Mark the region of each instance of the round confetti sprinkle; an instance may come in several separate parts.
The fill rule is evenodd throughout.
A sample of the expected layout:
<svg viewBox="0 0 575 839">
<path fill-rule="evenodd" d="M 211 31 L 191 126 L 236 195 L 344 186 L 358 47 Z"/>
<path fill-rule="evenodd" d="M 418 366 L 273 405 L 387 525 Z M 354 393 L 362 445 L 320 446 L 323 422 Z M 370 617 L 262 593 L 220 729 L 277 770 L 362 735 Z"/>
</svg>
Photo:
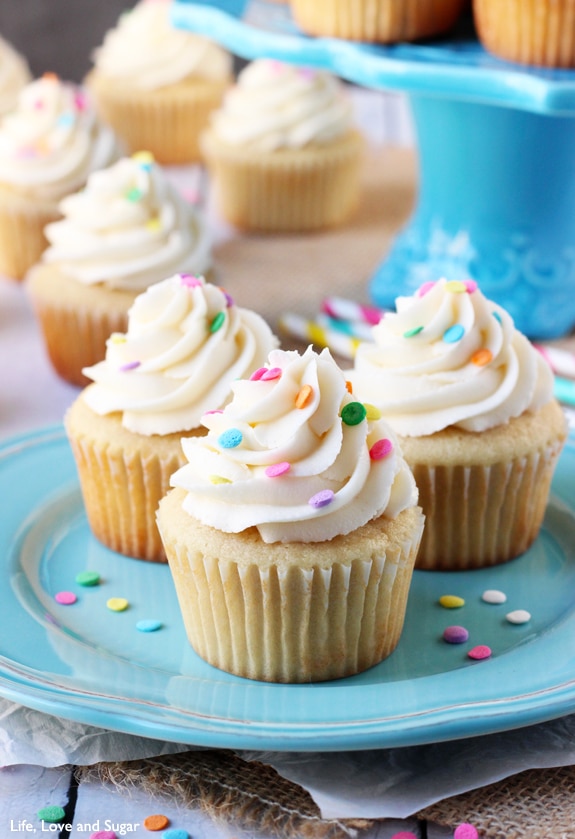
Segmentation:
<svg viewBox="0 0 575 839">
<path fill-rule="evenodd" d="M 465 286 L 466 290 L 468 294 L 471 294 L 477 290 L 478 286 L 477 282 L 475 280 L 467 279 L 469 280 L 464 280 L 463 283 Z"/>
<path fill-rule="evenodd" d="M 201 280 L 197 276 L 188 274 L 180 274 L 180 278 L 181 284 L 187 287 L 194 288 L 202 285 Z"/>
<path fill-rule="evenodd" d="M 262 377 L 267 371 L 267 368 L 263 367 L 261 367 L 256 370 L 250 375 L 250 381 L 259 381 Z"/>
<path fill-rule="evenodd" d="M 117 834 L 113 831 L 108 831 L 98 831 L 90 835 L 90 839 L 118 839 Z"/>
<path fill-rule="evenodd" d="M 422 332 L 424 328 L 423 326 L 418 326 L 408 330 L 403 333 L 403 337 L 406 338 L 410 338 L 415 336 Z"/>
<path fill-rule="evenodd" d="M 467 654 L 469 658 L 476 660 L 481 660 L 491 657 L 492 651 L 490 647 L 486 645 L 478 645 L 469 650 Z"/>
<path fill-rule="evenodd" d="M 497 590 L 485 590 L 480 598 L 485 602 L 491 604 L 501 604 L 507 602 L 507 597 L 505 593 L 501 591 Z"/>
<path fill-rule="evenodd" d="M 219 311 L 212 320 L 209 327 L 210 333 L 214 333 L 218 331 L 223 325 L 226 317 L 225 311 Z"/>
<path fill-rule="evenodd" d="M 305 408 L 309 403 L 312 397 L 313 393 L 313 389 L 310 384 L 306 384 L 301 387 L 295 399 L 295 404 L 296 408 L 301 409 Z"/>
<path fill-rule="evenodd" d="M 278 477 L 285 474 L 289 471 L 291 467 L 289 462 L 285 461 L 270 465 L 265 469 L 265 473 L 267 477 Z"/>
<path fill-rule="evenodd" d="M 464 327 L 460 324 L 454 324 L 445 331 L 443 335 L 443 341 L 446 343 L 457 343 L 463 336 L 465 332 Z"/>
<path fill-rule="evenodd" d="M 146 829 L 150 831 L 158 831 L 163 829 L 169 826 L 170 822 L 167 816 L 159 814 L 154 814 L 149 816 L 144 819 L 143 824 Z"/>
<path fill-rule="evenodd" d="M 60 821 L 65 817 L 65 810 L 60 806 L 51 805 L 40 809 L 37 814 L 38 819 L 52 823 L 56 823 Z"/>
<path fill-rule="evenodd" d="M 89 587 L 98 585 L 100 583 L 101 577 L 99 573 L 95 571 L 88 571 L 81 572 L 75 576 L 75 581 L 76 583 L 82 586 Z"/>
<path fill-rule="evenodd" d="M 527 623 L 531 619 L 531 615 L 528 611 L 521 609 L 517 609 L 506 614 L 506 620 L 511 623 L 516 625 Z"/>
<path fill-rule="evenodd" d="M 120 597 L 114 597 L 108 599 L 106 603 L 107 608 L 112 611 L 117 612 L 125 611 L 128 607 L 129 604 L 127 599 Z"/>
<path fill-rule="evenodd" d="M 366 418 L 367 412 L 365 406 L 359 402 L 350 402 L 342 408 L 341 415 L 342 421 L 349 426 L 354 426 L 359 424 Z"/>
<path fill-rule="evenodd" d="M 474 826 L 469 823 L 463 823 L 458 825 L 453 834 L 454 839 L 478 839 L 479 835 L 477 830 Z"/>
<path fill-rule="evenodd" d="M 371 447 L 369 451 L 370 458 L 373 460 L 380 460 L 387 456 L 393 449 L 393 445 L 391 441 L 385 437 L 375 442 Z"/>
<path fill-rule="evenodd" d="M 210 475 L 209 478 L 210 482 L 215 485 L 222 484 L 228 484 L 233 482 L 229 479 L 218 475 Z"/>
<path fill-rule="evenodd" d="M 471 357 L 471 362 L 477 366 L 485 366 L 489 364 L 493 359 L 493 355 L 491 351 L 487 348 L 483 348 L 476 351 Z"/>
<path fill-rule="evenodd" d="M 281 377 L 282 373 L 281 368 L 277 367 L 271 367 L 273 368 L 265 369 L 260 378 L 263 381 L 268 381 L 277 379 Z"/>
<path fill-rule="evenodd" d="M 308 504 L 313 507 L 318 508 L 324 507 L 332 502 L 335 496 L 334 492 L 330 489 L 326 489 L 318 492 L 309 499 Z"/>
<path fill-rule="evenodd" d="M 419 289 L 417 293 L 418 297 L 422 297 L 426 295 L 435 285 L 435 281 L 428 281 L 424 283 Z"/>
<path fill-rule="evenodd" d="M 125 372 L 130 371 L 136 369 L 141 365 L 140 361 L 135 360 L 135 361 L 125 363 L 119 367 L 120 372 Z"/>
<path fill-rule="evenodd" d="M 148 633 L 157 631 L 162 628 L 163 625 L 161 621 L 153 619 L 142 619 L 136 623 L 136 629 L 141 632 Z"/>
<path fill-rule="evenodd" d="M 382 415 L 380 410 L 377 407 L 370 403 L 363 403 L 366 411 L 366 419 L 369 421 L 376 421 L 380 419 Z"/>
<path fill-rule="evenodd" d="M 125 194 L 126 199 L 131 202 L 137 202 L 141 199 L 143 195 L 142 191 L 134 187 L 128 190 Z"/>
<path fill-rule="evenodd" d="M 243 434 L 238 428 L 229 428 L 218 436 L 218 443 L 222 448 L 229 449 L 238 447 L 243 442 Z"/>
<path fill-rule="evenodd" d="M 67 591 L 62 591 L 57 593 L 54 597 L 56 602 L 62 605 L 70 605 L 74 604 L 77 600 L 76 596 L 73 592 Z"/>
<path fill-rule="evenodd" d="M 444 595 L 439 598 L 439 603 L 442 607 L 450 609 L 462 607 L 465 603 L 464 599 L 458 596 L 454 595 Z"/>
<path fill-rule="evenodd" d="M 443 638 L 447 643 L 454 644 L 458 644 L 466 642 L 469 638 L 469 631 L 463 626 L 454 625 L 446 628 L 443 633 Z"/>
<path fill-rule="evenodd" d="M 162 834 L 162 839 L 190 839 L 189 833 L 185 830 L 181 829 L 169 829 Z"/>
<path fill-rule="evenodd" d="M 467 292 L 467 288 L 464 282 L 457 280 L 447 281 L 445 285 L 446 290 L 455 293 L 462 293 Z"/>
<path fill-rule="evenodd" d="M 153 163 L 155 160 L 154 156 L 151 152 L 147 151 L 141 151 L 133 153 L 132 157 L 133 160 L 139 163 L 145 163 L 143 164 Z"/>
</svg>

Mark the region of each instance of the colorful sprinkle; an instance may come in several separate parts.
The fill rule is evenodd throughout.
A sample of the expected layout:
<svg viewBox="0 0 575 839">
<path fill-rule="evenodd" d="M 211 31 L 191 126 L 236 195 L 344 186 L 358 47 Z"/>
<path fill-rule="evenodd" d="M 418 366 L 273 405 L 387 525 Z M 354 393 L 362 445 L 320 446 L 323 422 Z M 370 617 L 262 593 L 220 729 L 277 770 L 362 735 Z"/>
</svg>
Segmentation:
<svg viewBox="0 0 575 839">
<path fill-rule="evenodd" d="M 268 381 L 278 379 L 282 376 L 282 372 L 281 368 L 277 367 L 273 367 L 265 370 L 260 378 L 263 381 Z"/>
<path fill-rule="evenodd" d="M 106 603 L 107 608 L 112 611 L 116 612 L 120 612 L 124 611 L 128 608 L 129 604 L 127 599 L 120 597 L 114 597 L 108 599 Z"/>
<path fill-rule="evenodd" d="M 479 839 L 479 834 L 477 830 L 474 826 L 469 823 L 462 823 L 456 827 L 453 835 L 455 839 Z"/>
<path fill-rule="evenodd" d="M 469 658 L 476 660 L 481 660 L 491 657 L 492 651 L 490 647 L 486 645 L 478 645 L 469 650 L 467 654 Z"/>
<path fill-rule="evenodd" d="M 422 326 L 418 326 L 407 330 L 403 333 L 403 337 L 405 338 L 409 338 L 414 337 L 423 331 L 424 327 Z"/>
<path fill-rule="evenodd" d="M 477 282 L 475 280 L 467 279 L 469 280 L 464 280 L 463 283 L 465 285 L 467 293 L 470 294 L 474 293 L 477 290 L 478 286 Z"/>
<path fill-rule="evenodd" d="M 218 436 L 218 443 L 222 448 L 229 449 L 238 447 L 243 442 L 243 434 L 238 428 L 229 428 Z"/>
<path fill-rule="evenodd" d="M 94 833 L 90 834 L 90 839 L 118 839 L 117 834 L 113 831 L 109 831 L 103 830 L 105 831 L 98 831 Z"/>
<path fill-rule="evenodd" d="M 155 162 L 154 156 L 151 152 L 147 151 L 141 151 L 133 154 L 132 158 L 135 162 L 146 165 L 147 164 L 151 164 Z"/>
<path fill-rule="evenodd" d="M 109 339 L 110 343 L 115 344 L 122 344 L 127 342 L 127 338 L 124 334 L 120 333 L 112 333 Z"/>
<path fill-rule="evenodd" d="M 457 280 L 454 280 L 446 282 L 445 287 L 447 291 L 454 293 L 467 293 L 467 288 L 465 283 L 461 281 Z"/>
<path fill-rule="evenodd" d="M 65 817 L 65 810 L 60 806 L 51 805 L 43 808 L 38 811 L 37 814 L 38 819 L 52 823 L 56 823 L 60 821 Z"/>
<path fill-rule="evenodd" d="M 369 451 L 370 458 L 373 460 L 380 460 L 386 457 L 393 449 L 393 444 L 388 438 L 381 438 L 372 445 Z"/>
<path fill-rule="evenodd" d="M 56 73 L 51 71 L 48 71 L 43 73 L 42 78 L 43 79 L 47 81 L 54 82 L 55 82 L 59 81 L 59 77 Z"/>
<path fill-rule="evenodd" d="M 249 378 L 250 381 L 257 381 L 261 380 L 262 376 L 266 373 L 268 368 L 264 367 L 260 367 L 251 374 Z"/>
<path fill-rule="evenodd" d="M 136 369 L 142 365 L 140 361 L 135 360 L 135 361 L 128 362 L 120 366 L 119 369 L 121 372 L 125 372 L 130 371 Z"/>
<path fill-rule="evenodd" d="M 391 839 L 417 839 L 416 835 L 410 831 L 401 831 L 392 835 Z"/>
<path fill-rule="evenodd" d="M 381 411 L 377 407 L 370 403 L 363 403 L 366 410 L 366 419 L 369 421 L 376 421 L 381 419 L 382 415 Z"/>
<path fill-rule="evenodd" d="M 77 574 L 75 578 L 76 583 L 82 586 L 89 587 L 98 585 L 100 583 L 101 577 L 99 573 L 95 571 L 85 571 Z"/>
<path fill-rule="evenodd" d="M 439 599 L 439 603 L 442 607 L 450 609 L 457 608 L 461 608 L 465 604 L 465 600 L 459 596 L 453 595 L 442 595 Z"/>
<path fill-rule="evenodd" d="M 230 479 L 217 475 L 210 475 L 209 478 L 210 482 L 215 485 L 226 484 L 233 483 Z"/>
<path fill-rule="evenodd" d="M 478 366 L 485 366 L 489 364 L 493 359 L 493 355 L 491 351 L 487 348 L 483 348 L 478 350 L 472 355 L 471 360 L 472 363 Z"/>
<path fill-rule="evenodd" d="M 355 426 L 362 422 L 367 417 L 367 412 L 363 403 L 357 402 L 350 402 L 343 407 L 341 411 L 341 418 L 344 423 L 349 426 Z"/>
<path fill-rule="evenodd" d="M 232 296 L 227 292 L 225 290 L 221 289 L 226 301 L 226 305 L 229 309 L 230 308 L 234 306 L 234 300 Z"/>
<path fill-rule="evenodd" d="M 76 91 L 74 95 L 74 105 L 77 111 L 85 111 L 87 108 L 87 101 L 86 97 L 82 91 Z"/>
<path fill-rule="evenodd" d="M 417 296 L 421 298 L 427 294 L 435 285 L 435 281 L 428 281 L 423 283 L 417 292 Z"/>
<path fill-rule="evenodd" d="M 150 619 L 141 619 L 136 624 L 136 629 L 141 632 L 148 633 L 157 631 L 162 628 L 163 624 L 160 620 Z"/>
<path fill-rule="evenodd" d="M 172 829 L 165 831 L 162 835 L 162 839 L 190 839 L 189 833 L 182 829 Z"/>
<path fill-rule="evenodd" d="M 347 380 L 346 381 L 345 383 L 346 389 L 351 396 L 353 393 L 353 386 L 351 381 Z"/>
<path fill-rule="evenodd" d="M 485 602 L 491 604 L 501 604 L 507 602 L 507 597 L 505 593 L 499 590 L 493 590 L 485 590 L 481 596 L 481 599 Z"/>
<path fill-rule="evenodd" d="M 458 644 L 466 642 L 469 638 L 469 632 L 464 626 L 454 625 L 446 628 L 443 633 L 443 638 L 447 643 L 454 644 Z"/>
<path fill-rule="evenodd" d="M 162 224 L 160 218 L 156 217 L 148 220 L 145 226 L 147 230 L 153 231 L 157 231 L 162 229 Z"/>
<path fill-rule="evenodd" d="M 75 115 L 70 112 L 65 112 L 60 115 L 57 120 L 57 125 L 65 128 L 70 126 L 74 124 L 75 120 Z"/>
<path fill-rule="evenodd" d="M 308 501 L 309 505 L 316 508 L 320 508 L 329 505 L 334 499 L 335 495 L 333 491 L 329 489 L 325 489 L 320 491 L 312 496 Z"/>
<path fill-rule="evenodd" d="M 516 625 L 527 623 L 531 619 L 531 615 L 528 611 L 521 609 L 517 609 L 506 614 L 506 620 L 511 623 Z"/>
<path fill-rule="evenodd" d="M 495 311 L 492 312 L 494 313 L 492 313 L 495 319 L 500 323 L 502 323 L 502 318 L 499 312 Z"/>
<path fill-rule="evenodd" d="M 67 591 L 62 591 L 57 593 L 54 597 L 56 602 L 62 605 L 71 605 L 77 602 L 77 596 L 73 592 Z"/>
<path fill-rule="evenodd" d="M 290 470 L 291 466 L 289 462 L 284 461 L 276 464 L 269 465 L 265 470 L 266 476 L 271 477 L 277 477 L 281 476 L 285 474 Z"/>
<path fill-rule="evenodd" d="M 313 395 L 313 389 L 310 384 L 306 384 L 301 387 L 295 399 L 295 404 L 296 408 L 301 409 L 305 408 L 309 403 Z"/>
<path fill-rule="evenodd" d="M 210 333 L 214 333 L 218 331 L 223 325 L 225 321 L 226 315 L 225 311 L 219 311 L 215 316 L 211 322 L 209 328 Z"/>
<path fill-rule="evenodd" d="M 124 197 L 129 201 L 134 203 L 140 201 L 143 196 L 143 192 L 139 189 L 134 186 L 125 192 Z"/>
<path fill-rule="evenodd" d="M 460 324 L 454 324 L 445 331 L 443 335 L 443 341 L 446 343 L 456 343 L 464 336 L 465 332 L 464 327 Z"/>
<path fill-rule="evenodd" d="M 201 286 L 202 282 L 200 278 L 194 275 L 186 274 L 180 274 L 180 280 L 181 284 L 187 287 L 191 288 L 195 288 Z"/>
<path fill-rule="evenodd" d="M 146 829 L 150 831 L 158 831 L 163 829 L 169 826 L 170 822 L 169 818 L 167 816 L 159 814 L 155 814 L 149 816 L 144 819 L 143 824 Z"/>
</svg>

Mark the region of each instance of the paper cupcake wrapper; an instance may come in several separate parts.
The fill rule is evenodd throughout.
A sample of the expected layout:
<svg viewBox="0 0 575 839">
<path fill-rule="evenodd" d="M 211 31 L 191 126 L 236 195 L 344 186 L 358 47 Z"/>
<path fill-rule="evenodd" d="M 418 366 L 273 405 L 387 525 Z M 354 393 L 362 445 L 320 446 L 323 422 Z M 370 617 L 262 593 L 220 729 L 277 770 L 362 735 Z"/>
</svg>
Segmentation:
<svg viewBox="0 0 575 839">
<path fill-rule="evenodd" d="M 47 224 L 57 220 L 60 216 L 56 206 L 51 208 L 32 202 L 25 204 L 16 200 L 12 206 L 9 197 L 0 202 L 0 273 L 19 281 L 23 279 L 30 268 L 39 261 L 48 244 L 44 234 L 44 229 Z"/>
<path fill-rule="evenodd" d="M 539 534 L 546 508 L 553 474 L 563 443 L 561 439 L 543 450 L 507 463 L 489 466 L 432 466 L 410 463 L 419 491 L 419 502 L 424 511 L 426 518 L 422 541 L 416 562 L 416 568 L 427 570 L 461 570 L 491 566 L 509 561 L 526 551 Z"/>
<path fill-rule="evenodd" d="M 508 60 L 531 65 L 566 68 L 575 67 L 575 4 L 570 0 L 474 0 L 474 17 L 478 35 L 484 47 L 493 54 Z"/>
<path fill-rule="evenodd" d="M 189 552 L 183 544 L 164 536 L 169 561 L 189 641 L 197 653 L 209 663 L 227 672 L 250 679 L 289 683 L 319 681 L 344 677 L 363 671 L 385 659 L 396 647 L 402 631 L 414 560 L 421 534 L 421 527 L 411 539 L 389 550 L 386 555 L 366 561 L 358 559 L 347 565 L 336 563 L 328 568 L 305 568 L 294 565 L 284 572 L 273 566 L 264 569 L 256 565 L 240 565 L 231 560 L 210 558 Z"/>
<path fill-rule="evenodd" d="M 359 204 L 363 142 L 358 132 L 351 132 L 346 138 L 329 145 L 286 152 L 281 151 L 264 154 L 219 143 L 209 134 L 205 135 L 202 146 L 209 167 L 214 179 L 220 212 L 227 221 L 242 229 L 267 232 L 294 232 L 329 228 L 343 223 L 353 214 Z"/>
</svg>

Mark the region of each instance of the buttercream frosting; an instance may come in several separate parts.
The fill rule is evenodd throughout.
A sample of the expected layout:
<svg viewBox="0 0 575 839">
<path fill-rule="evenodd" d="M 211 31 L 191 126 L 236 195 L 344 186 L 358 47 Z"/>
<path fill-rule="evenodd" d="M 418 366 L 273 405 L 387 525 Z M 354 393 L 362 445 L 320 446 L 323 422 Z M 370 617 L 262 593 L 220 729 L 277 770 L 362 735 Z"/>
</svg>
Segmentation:
<svg viewBox="0 0 575 839">
<path fill-rule="evenodd" d="M 16 106 L 18 95 L 22 88 L 29 83 L 32 79 L 28 65 L 24 57 L 15 50 L 13 46 L 0 36 L 0 115 L 6 114 Z"/>
<path fill-rule="evenodd" d="M 221 412 L 209 412 L 203 419 L 208 435 L 181 441 L 188 462 L 172 476 L 171 484 L 186 490 L 184 507 L 194 518 L 223 532 L 239 532 L 255 525 L 265 542 L 322 541 L 353 531 L 378 516 L 392 518 L 418 501 L 414 479 L 402 456 L 389 426 L 381 419 L 368 419 L 369 411 L 349 393 L 343 373 L 326 349 L 319 355 L 310 347 L 302 355 L 294 351 L 273 350 L 266 365 L 232 385 L 233 399 Z"/>
<path fill-rule="evenodd" d="M 47 226 L 45 230 L 50 246 L 43 254 L 43 261 L 58 265 L 62 272 L 83 284 L 90 285 L 103 282 L 108 287 L 140 292 L 153 283 L 178 272 L 204 274 L 211 265 L 210 249 L 211 243 L 203 216 L 196 207 L 186 202 L 149 153 L 138 153 L 90 175 L 85 189 L 62 200 L 59 207 L 64 218 Z"/>
<path fill-rule="evenodd" d="M 503 424 L 527 411 L 536 410 L 553 398 L 553 381 L 549 366 L 529 341 L 516 329 L 509 313 L 483 295 L 474 281 L 450 281 L 442 279 L 434 283 L 426 283 L 412 297 L 401 297 L 396 300 L 396 311 L 387 313 L 373 329 L 373 343 L 363 342 L 357 351 L 353 370 L 348 373 L 356 392 L 375 404 L 400 436 L 422 436 L 432 434 L 452 426 L 476 433 Z"/>
<path fill-rule="evenodd" d="M 210 408 L 221 408 L 230 397 L 232 382 L 265 360 L 269 352 L 278 342 L 265 321 L 257 313 L 236 306 L 231 298 L 223 289 L 200 278 L 181 274 L 154 284 L 137 297 L 128 314 L 127 333 L 115 333 L 108 339 L 105 360 L 82 371 L 95 383 L 85 389 L 85 399 L 90 408 L 100 415 L 121 412 L 123 425 L 131 431 L 146 435 L 163 435 L 200 428 L 202 415 Z"/>
<path fill-rule="evenodd" d="M 101 75 L 144 90 L 156 90 L 193 77 L 216 81 L 224 80 L 231 75 L 232 61 L 230 54 L 218 45 L 200 35 L 174 27 L 170 21 L 170 3 L 166 0 L 141 0 L 133 9 L 124 13 L 115 27 L 107 32 L 101 46 L 94 52 L 94 67 Z"/>
<path fill-rule="evenodd" d="M 353 127 L 352 106 L 338 79 L 325 71 L 295 66 L 270 59 L 258 59 L 249 64 L 239 73 L 236 84 L 226 93 L 221 108 L 212 115 L 212 130 L 221 141 L 229 144 L 253 147 L 263 151 L 272 151 L 285 148 L 300 148 L 308 145 L 329 143 L 349 132 Z"/>
<path fill-rule="evenodd" d="M 0 124 L 0 182 L 7 184 L 20 192 L 51 201 L 56 201 L 81 187 L 91 172 L 108 165 L 118 157 L 118 146 L 113 132 L 97 120 L 94 110 L 84 91 L 78 86 L 61 80 L 54 74 L 45 74 L 24 87 L 20 93 L 16 109 L 5 116 Z"/>
</svg>

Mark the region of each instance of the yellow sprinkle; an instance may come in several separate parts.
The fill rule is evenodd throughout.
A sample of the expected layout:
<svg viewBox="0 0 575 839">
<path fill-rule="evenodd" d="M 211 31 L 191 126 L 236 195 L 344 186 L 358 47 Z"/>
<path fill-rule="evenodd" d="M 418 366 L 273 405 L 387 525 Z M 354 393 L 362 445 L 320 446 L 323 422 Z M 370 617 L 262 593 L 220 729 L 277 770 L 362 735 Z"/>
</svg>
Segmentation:
<svg viewBox="0 0 575 839">
<path fill-rule="evenodd" d="M 366 410 L 366 417 L 368 421 L 372 421 L 379 420 L 382 415 L 380 410 L 375 406 L 369 403 L 363 403 Z"/>
<path fill-rule="evenodd" d="M 127 339 L 125 335 L 121 333 L 112 333 L 109 339 L 111 343 L 116 344 L 121 344 L 126 343 Z"/>
<path fill-rule="evenodd" d="M 123 611 L 127 609 L 129 604 L 127 599 L 119 597 L 108 598 L 106 605 L 112 611 L 119 612 Z"/>
<path fill-rule="evenodd" d="M 461 281 L 457 280 L 453 280 L 447 282 L 445 287 L 447 291 L 454 293 L 466 293 L 467 289 L 466 285 Z"/>
<path fill-rule="evenodd" d="M 209 478 L 210 482 L 215 485 L 220 484 L 232 483 L 232 481 L 222 476 L 216 475 L 210 475 Z"/>
<path fill-rule="evenodd" d="M 154 156 L 151 152 L 147 151 L 141 151 L 133 154 L 132 157 L 133 160 L 140 163 L 151 163 L 155 162 Z"/>
<path fill-rule="evenodd" d="M 146 224 L 146 228 L 150 230 L 155 231 L 161 229 L 161 223 L 159 218 L 154 218 L 149 220 Z"/>
<path fill-rule="evenodd" d="M 456 608 L 460 608 L 465 604 L 465 600 L 459 596 L 451 595 L 444 595 L 439 598 L 439 602 L 442 607 L 451 609 Z"/>
</svg>

